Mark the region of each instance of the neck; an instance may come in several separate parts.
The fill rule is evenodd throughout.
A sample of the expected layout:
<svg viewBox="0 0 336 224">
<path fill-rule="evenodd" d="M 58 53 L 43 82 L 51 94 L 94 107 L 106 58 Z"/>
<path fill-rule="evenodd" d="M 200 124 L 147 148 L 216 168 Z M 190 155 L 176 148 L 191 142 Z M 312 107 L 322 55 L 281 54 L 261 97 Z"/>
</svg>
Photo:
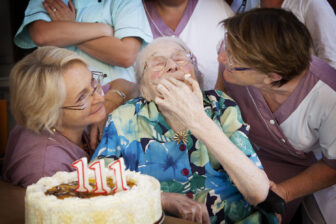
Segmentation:
<svg viewBox="0 0 336 224">
<path fill-rule="evenodd" d="M 165 23 L 168 27 L 175 31 L 178 25 L 184 14 L 184 12 L 188 4 L 188 0 L 156 0 L 155 3 L 156 7 L 161 18 Z"/>
<path fill-rule="evenodd" d="M 61 128 L 57 131 L 59 132 L 69 140 L 80 147 L 83 148 L 82 135 L 83 137 L 84 128 L 80 129 L 73 129 Z"/>
<path fill-rule="evenodd" d="M 308 70 L 304 70 L 301 74 L 280 87 L 273 86 L 269 84 L 259 88 L 266 102 L 270 108 L 272 112 L 276 111 L 286 100 L 293 92 L 296 88 L 300 81 L 305 75 L 307 71 Z"/>
<path fill-rule="evenodd" d="M 284 0 L 260 0 L 260 6 L 263 8 L 281 8 L 282 4 L 283 4 Z"/>
</svg>

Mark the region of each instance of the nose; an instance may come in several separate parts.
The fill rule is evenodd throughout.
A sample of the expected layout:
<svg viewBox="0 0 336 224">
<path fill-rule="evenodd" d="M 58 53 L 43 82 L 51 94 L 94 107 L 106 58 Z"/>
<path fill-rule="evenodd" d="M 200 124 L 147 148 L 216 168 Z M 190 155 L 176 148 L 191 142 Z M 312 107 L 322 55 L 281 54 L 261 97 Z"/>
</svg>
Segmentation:
<svg viewBox="0 0 336 224">
<path fill-rule="evenodd" d="M 178 69 L 178 64 L 173 60 L 169 58 L 167 61 L 166 68 L 167 68 L 167 72 L 176 72 Z"/>
<path fill-rule="evenodd" d="M 92 95 L 93 99 L 92 103 L 94 103 L 92 104 L 104 102 L 104 93 L 102 88 L 101 85 L 98 85 L 97 89 L 93 95 L 93 97 Z"/>
</svg>

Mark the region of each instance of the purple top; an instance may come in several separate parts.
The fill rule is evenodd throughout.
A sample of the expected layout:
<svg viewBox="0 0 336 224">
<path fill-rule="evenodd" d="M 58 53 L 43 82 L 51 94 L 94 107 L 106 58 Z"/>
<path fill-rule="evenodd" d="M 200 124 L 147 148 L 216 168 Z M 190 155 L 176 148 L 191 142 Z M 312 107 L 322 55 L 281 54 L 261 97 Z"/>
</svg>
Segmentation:
<svg viewBox="0 0 336 224">
<path fill-rule="evenodd" d="M 316 161 L 315 157 L 312 152 L 305 153 L 301 150 L 294 149 L 281 129 L 280 124 L 286 120 L 296 109 L 318 81 L 321 80 L 336 90 L 336 84 L 333 77 L 336 77 L 335 70 L 331 69 L 327 64 L 314 56 L 309 70 L 305 76 L 301 79 L 298 85 L 293 92 L 283 104 L 274 113 L 270 110 L 261 93 L 257 88 L 250 86 L 241 86 L 230 84 L 225 82 L 225 87 L 229 96 L 235 99 L 241 109 L 244 121 L 250 124 L 251 128 L 249 132 L 249 137 L 254 146 L 259 157 L 267 173 L 272 180 L 279 182 L 296 175 L 301 172 Z M 327 164 L 336 169 L 335 161 L 322 157 Z M 278 168 L 277 170 L 274 166 Z"/>
<path fill-rule="evenodd" d="M 233 98 L 238 104 L 242 113 L 244 121 L 250 124 L 251 128 L 248 135 L 251 142 L 254 147 L 269 178 L 276 183 L 278 183 L 297 175 L 317 161 L 312 151 L 306 152 L 296 149 L 289 141 L 282 129 L 280 125 L 286 121 L 295 111 L 320 80 L 336 92 L 336 71 L 323 61 L 316 57 L 313 57 L 310 67 L 305 76 L 300 81 L 296 88 L 284 103 L 274 113 L 270 110 L 261 93 L 257 88 L 250 86 L 241 86 L 232 84 L 225 82 L 225 87 L 227 94 Z M 296 210 L 299 204 L 302 199 L 296 199 L 287 205 L 287 211 L 284 220 L 289 220 Z M 336 161 L 333 159 L 329 159 L 323 154 L 323 160 L 331 167 L 336 169 Z M 220 66 L 221 72 L 225 71 L 222 63 Z M 320 109 L 325 111 L 324 107 Z"/>
<path fill-rule="evenodd" d="M 176 36 L 178 37 L 185 27 L 193 13 L 194 10 L 198 2 L 198 0 L 188 0 L 188 4 L 180 21 L 175 31 L 168 27 L 165 23 L 161 18 L 154 3 L 154 1 L 144 0 L 143 1 L 143 3 L 149 23 L 152 31 L 153 37 L 155 39 L 162 36 Z"/>
<path fill-rule="evenodd" d="M 53 134 L 46 131 L 43 131 L 40 135 L 30 130 L 18 125 L 16 125 L 11 132 L 9 138 L 2 169 L 2 176 L 4 181 L 17 185 L 25 187 L 38 181 L 42 177 L 51 176 L 58 171 L 73 171 L 72 162 L 86 156 L 89 160 L 89 154 L 81 148 L 57 132 Z M 85 142 L 88 142 L 86 137 Z"/>
</svg>

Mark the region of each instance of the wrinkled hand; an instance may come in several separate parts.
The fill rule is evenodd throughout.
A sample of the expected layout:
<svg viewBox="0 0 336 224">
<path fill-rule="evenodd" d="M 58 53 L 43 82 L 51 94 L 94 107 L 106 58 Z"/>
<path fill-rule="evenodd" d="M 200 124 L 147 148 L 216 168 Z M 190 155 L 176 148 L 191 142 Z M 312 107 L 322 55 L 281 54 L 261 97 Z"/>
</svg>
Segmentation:
<svg viewBox="0 0 336 224">
<path fill-rule="evenodd" d="M 209 224 L 211 223 L 207 209 L 205 205 L 189 198 L 182 194 L 174 193 L 170 193 L 162 192 L 161 195 L 162 205 L 164 210 L 176 216 L 181 218 L 199 223 Z"/>
<path fill-rule="evenodd" d="M 157 89 L 160 95 L 160 96 L 155 98 L 155 102 L 159 107 L 163 111 L 167 112 L 176 119 L 180 122 L 186 127 L 188 127 L 199 120 L 201 115 L 203 115 L 204 111 L 203 104 L 203 96 L 197 81 L 189 77 L 185 79 L 187 84 L 170 76 L 168 79 L 162 79 L 158 85 L 157 84 Z"/>
<path fill-rule="evenodd" d="M 53 21 L 64 21 L 75 22 L 76 18 L 76 13 L 72 0 L 69 0 L 68 5 L 68 6 L 63 2 L 60 0 L 46 0 L 42 3 L 52 20 Z"/>
</svg>

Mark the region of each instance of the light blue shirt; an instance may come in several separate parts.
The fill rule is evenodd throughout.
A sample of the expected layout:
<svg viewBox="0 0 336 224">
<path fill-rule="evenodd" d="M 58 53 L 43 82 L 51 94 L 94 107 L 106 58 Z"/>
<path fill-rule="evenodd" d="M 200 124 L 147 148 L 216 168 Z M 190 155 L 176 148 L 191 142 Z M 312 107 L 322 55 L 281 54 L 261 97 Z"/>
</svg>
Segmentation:
<svg viewBox="0 0 336 224">
<path fill-rule="evenodd" d="M 151 30 L 146 17 L 141 0 L 103 0 L 99 2 L 96 0 L 73 0 L 73 3 L 76 9 L 76 22 L 95 22 L 108 24 L 112 26 L 114 30 L 114 37 L 121 39 L 127 37 L 137 37 L 142 39 L 142 47 L 143 47 L 152 40 Z M 16 34 L 14 40 L 16 45 L 22 48 L 31 48 L 36 47 L 36 45 L 29 36 L 28 24 L 38 20 L 51 21 L 50 17 L 42 4 L 42 0 L 30 0 L 30 1 L 26 10 L 23 23 Z M 92 57 L 79 49 L 75 46 L 69 46 L 67 49 L 74 51 L 84 58 L 88 62 L 90 69 L 100 71 L 105 73 L 109 76 L 103 80 L 104 84 L 118 78 L 122 78 L 130 81 L 135 82 L 134 67 L 125 68 L 108 64 Z M 68 4 L 68 0 L 62 0 L 67 4 Z"/>
</svg>

